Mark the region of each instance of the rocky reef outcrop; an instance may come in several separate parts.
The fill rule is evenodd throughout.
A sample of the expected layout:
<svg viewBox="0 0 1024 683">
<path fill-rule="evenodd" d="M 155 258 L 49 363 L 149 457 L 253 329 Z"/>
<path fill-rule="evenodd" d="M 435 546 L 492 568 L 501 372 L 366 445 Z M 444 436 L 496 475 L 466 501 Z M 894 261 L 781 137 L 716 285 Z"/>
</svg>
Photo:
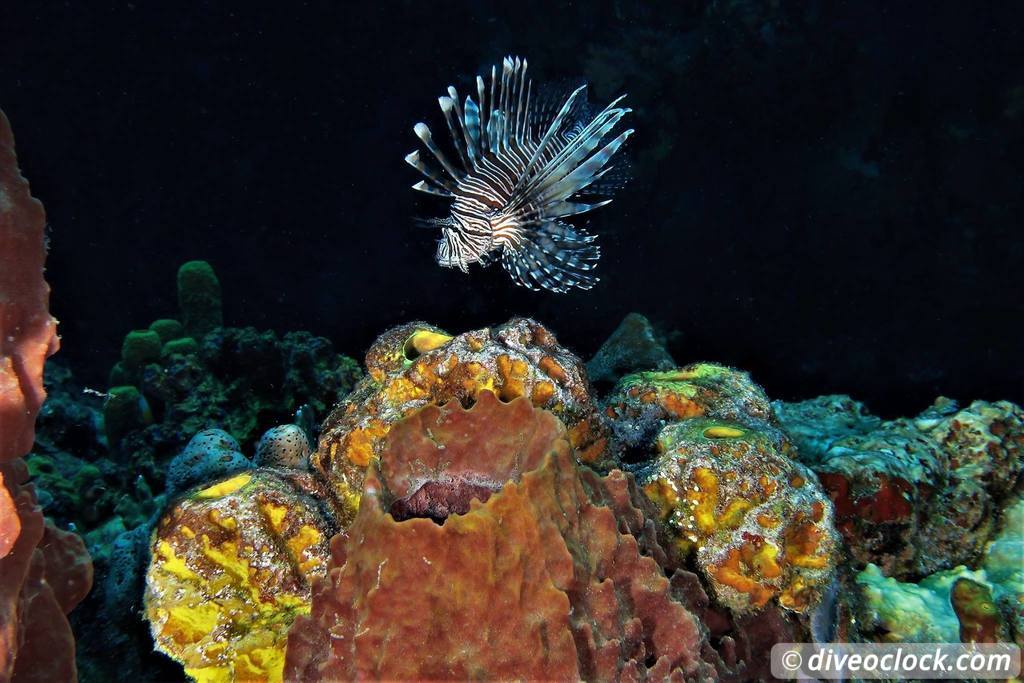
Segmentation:
<svg viewBox="0 0 1024 683">
<path fill-rule="evenodd" d="M 253 458 L 245 457 L 237 472 L 188 490 L 162 517 L 152 540 L 146 609 L 158 644 L 198 679 L 329 680 L 360 678 L 449 678 L 545 676 L 599 680 L 653 678 L 766 679 L 770 646 L 782 641 L 921 639 L 1011 640 L 1020 638 L 1013 499 L 1020 492 L 1019 407 L 978 402 L 961 411 L 942 401 L 917 420 L 881 421 L 844 397 L 827 397 L 800 404 L 773 403 L 745 372 L 711 363 L 626 374 L 603 398 L 594 390 L 580 361 L 536 321 L 516 318 L 502 326 L 453 335 L 423 322 L 400 326 L 382 335 L 366 354 L 367 376 L 330 412 L 314 450 L 295 423 L 267 431 Z M 973 540 L 938 564 L 903 541 L 879 544 L 886 534 L 927 533 L 943 544 L 956 505 L 983 519 L 962 518 Z M 272 541 L 274 514 L 302 518 L 306 533 Z M 277 500 L 277 513 L 258 510 L 284 474 L 302 496 Z M 911 509 L 909 518 L 883 519 L 894 504 Z"/>
</svg>

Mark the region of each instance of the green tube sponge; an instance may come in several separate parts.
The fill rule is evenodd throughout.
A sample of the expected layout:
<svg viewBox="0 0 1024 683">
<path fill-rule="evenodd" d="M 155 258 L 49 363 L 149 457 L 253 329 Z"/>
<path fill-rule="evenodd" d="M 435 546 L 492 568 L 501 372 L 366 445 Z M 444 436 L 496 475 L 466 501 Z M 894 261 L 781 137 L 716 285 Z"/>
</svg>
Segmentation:
<svg viewBox="0 0 1024 683">
<path fill-rule="evenodd" d="M 186 334 L 200 340 L 206 333 L 223 324 L 221 290 L 219 281 L 211 265 L 205 261 L 190 261 L 180 267 L 177 276 L 178 299 L 180 312 Z"/>
<path fill-rule="evenodd" d="M 137 388 L 131 385 L 112 387 L 109 391 L 103 408 L 105 433 L 110 447 L 115 449 L 126 434 L 143 426 L 148 423 L 152 422 L 152 416 L 148 404 Z"/>
<path fill-rule="evenodd" d="M 180 338 L 184 335 L 184 329 L 182 324 L 178 321 L 174 319 L 159 319 L 150 324 L 149 330 L 156 332 L 163 343 Z"/>
<path fill-rule="evenodd" d="M 191 355 L 199 352 L 199 346 L 195 339 L 191 337 L 182 337 L 182 338 L 171 340 L 165 344 L 162 352 L 164 356 L 168 356 L 174 354 Z"/>
<path fill-rule="evenodd" d="M 132 381 L 132 373 L 127 370 L 122 362 L 118 361 L 113 366 L 108 376 L 107 386 L 112 387 L 130 384 Z"/>
<path fill-rule="evenodd" d="M 121 357 L 124 368 L 130 372 L 135 372 L 147 363 L 158 360 L 161 352 L 162 342 L 158 333 L 151 330 L 135 330 L 127 334 L 122 345 Z"/>
</svg>

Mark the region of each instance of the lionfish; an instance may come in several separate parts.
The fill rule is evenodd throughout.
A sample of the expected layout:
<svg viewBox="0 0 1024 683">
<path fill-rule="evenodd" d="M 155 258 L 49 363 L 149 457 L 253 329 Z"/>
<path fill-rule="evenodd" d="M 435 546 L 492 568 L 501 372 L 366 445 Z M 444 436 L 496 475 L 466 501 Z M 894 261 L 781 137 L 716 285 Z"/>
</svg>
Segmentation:
<svg viewBox="0 0 1024 683">
<path fill-rule="evenodd" d="M 595 236 L 565 220 L 609 203 L 611 192 L 621 185 L 622 172 L 609 175 L 609 161 L 634 130 L 626 130 L 607 142 L 617 124 L 631 109 L 618 107 L 625 94 L 594 115 L 586 102 L 585 83 L 562 99 L 555 99 L 542 92 L 534 93 L 532 81 L 526 78 L 527 62 L 518 58 L 505 57 L 500 74 L 492 66 L 489 92 L 482 77 L 475 78 L 479 104 L 468 95 L 461 107 L 456 89 L 450 86 L 439 100 L 459 162 L 454 164 L 436 144 L 426 123 L 417 123 L 413 131 L 440 165 L 440 169 L 427 165 L 416 150 L 404 159 L 426 177 L 412 188 L 452 200 L 450 217 L 423 221 L 425 225 L 442 229 L 435 257 L 439 265 L 467 272 L 469 264 L 489 265 L 499 260 L 516 284 L 535 290 L 545 289 L 562 294 L 575 287 L 587 291 L 600 280 L 592 272 L 601 253 Z"/>
</svg>

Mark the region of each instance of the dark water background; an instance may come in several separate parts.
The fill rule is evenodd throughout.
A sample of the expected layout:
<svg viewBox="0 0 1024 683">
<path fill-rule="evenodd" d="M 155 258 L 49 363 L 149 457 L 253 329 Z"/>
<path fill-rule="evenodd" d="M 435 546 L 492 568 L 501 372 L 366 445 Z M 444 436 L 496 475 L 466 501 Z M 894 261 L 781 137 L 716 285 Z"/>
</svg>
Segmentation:
<svg viewBox="0 0 1024 683">
<path fill-rule="evenodd" d="M 125 332 L 175 312 L 174 273 L 185 259 L 212 261 L 224 286 L 226 323 L 281 330 L 308 329 L 358 357 L 377 334 L 399 322 L 423 318 L 456 332 L 522 315 L 537 316 L 582 356 L 591 354 L 626 312 L 637 310 L 674 332 L 671 350 L 678 361 L 715 360 L 749 369 L 772 397 L 789 399 L 848 392 L 886 415 L 919 411 L 936 395 L 1024 401 L 1024 284 L 1024 23 L 1021 3 L 909 2 L 578 2 L 521 0 L 513 3 L 186 3 L 10 2 L 0 9 L 0 103 L 14 126 L 23 171 L 48 209 L 52 243 L 48 275 L 64 341 L 62 354 L 82 379 L 102 386 Z M 462 274 L 433 264 L 433 235 L 412 226 L 412 216 L 443 215 L 447 207 L 408 189 L 418 176 L 401 161 L 416 144 L 411 128 L 420 119 L 442 126 L 436 99 L 450 83 L 465 93 L 469 79 L 509 52 L 528 56 L 535 81 L 584 76 L 599 102 L 629 92 L 635 181 L 609 206 L 591 215 L 590 227 L 601 235 L 603 282 L 591 292 L 560 296 L 517 289 L 499 269 Z"/>
</svg>

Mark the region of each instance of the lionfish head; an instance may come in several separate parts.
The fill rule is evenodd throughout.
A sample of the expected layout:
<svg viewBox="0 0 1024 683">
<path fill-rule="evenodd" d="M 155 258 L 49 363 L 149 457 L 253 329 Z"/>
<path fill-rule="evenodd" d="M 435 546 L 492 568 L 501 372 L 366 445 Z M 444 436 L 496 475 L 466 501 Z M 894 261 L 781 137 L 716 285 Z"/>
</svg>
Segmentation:
<svg viewBox="0 0 1024 683">
<path fill-rule="evenodd" d="M 443 231 L 436 252 L 436 261 L 443 267 L 456 268 L 467 273 L 469 264 L 484 263 L 487 252 L 493 248 L 493 241 L 489 224 L 486 220 L 479 222 L 469 219 L 458 211 L 454 210 L 448 219 L 438 219 L 434 222 Z"/>
<path fill-rule="evenodd" d="M 442 236 L 438 241 L 436 253 L 435 257 L 438 264 L 443 267 L 452 268 L 457 268 L 464 272 L 468 272 L 468 262 L 461 258 L 456 245 L 456 235 L 454 227 L 442 227 Z"/>
</svg>

